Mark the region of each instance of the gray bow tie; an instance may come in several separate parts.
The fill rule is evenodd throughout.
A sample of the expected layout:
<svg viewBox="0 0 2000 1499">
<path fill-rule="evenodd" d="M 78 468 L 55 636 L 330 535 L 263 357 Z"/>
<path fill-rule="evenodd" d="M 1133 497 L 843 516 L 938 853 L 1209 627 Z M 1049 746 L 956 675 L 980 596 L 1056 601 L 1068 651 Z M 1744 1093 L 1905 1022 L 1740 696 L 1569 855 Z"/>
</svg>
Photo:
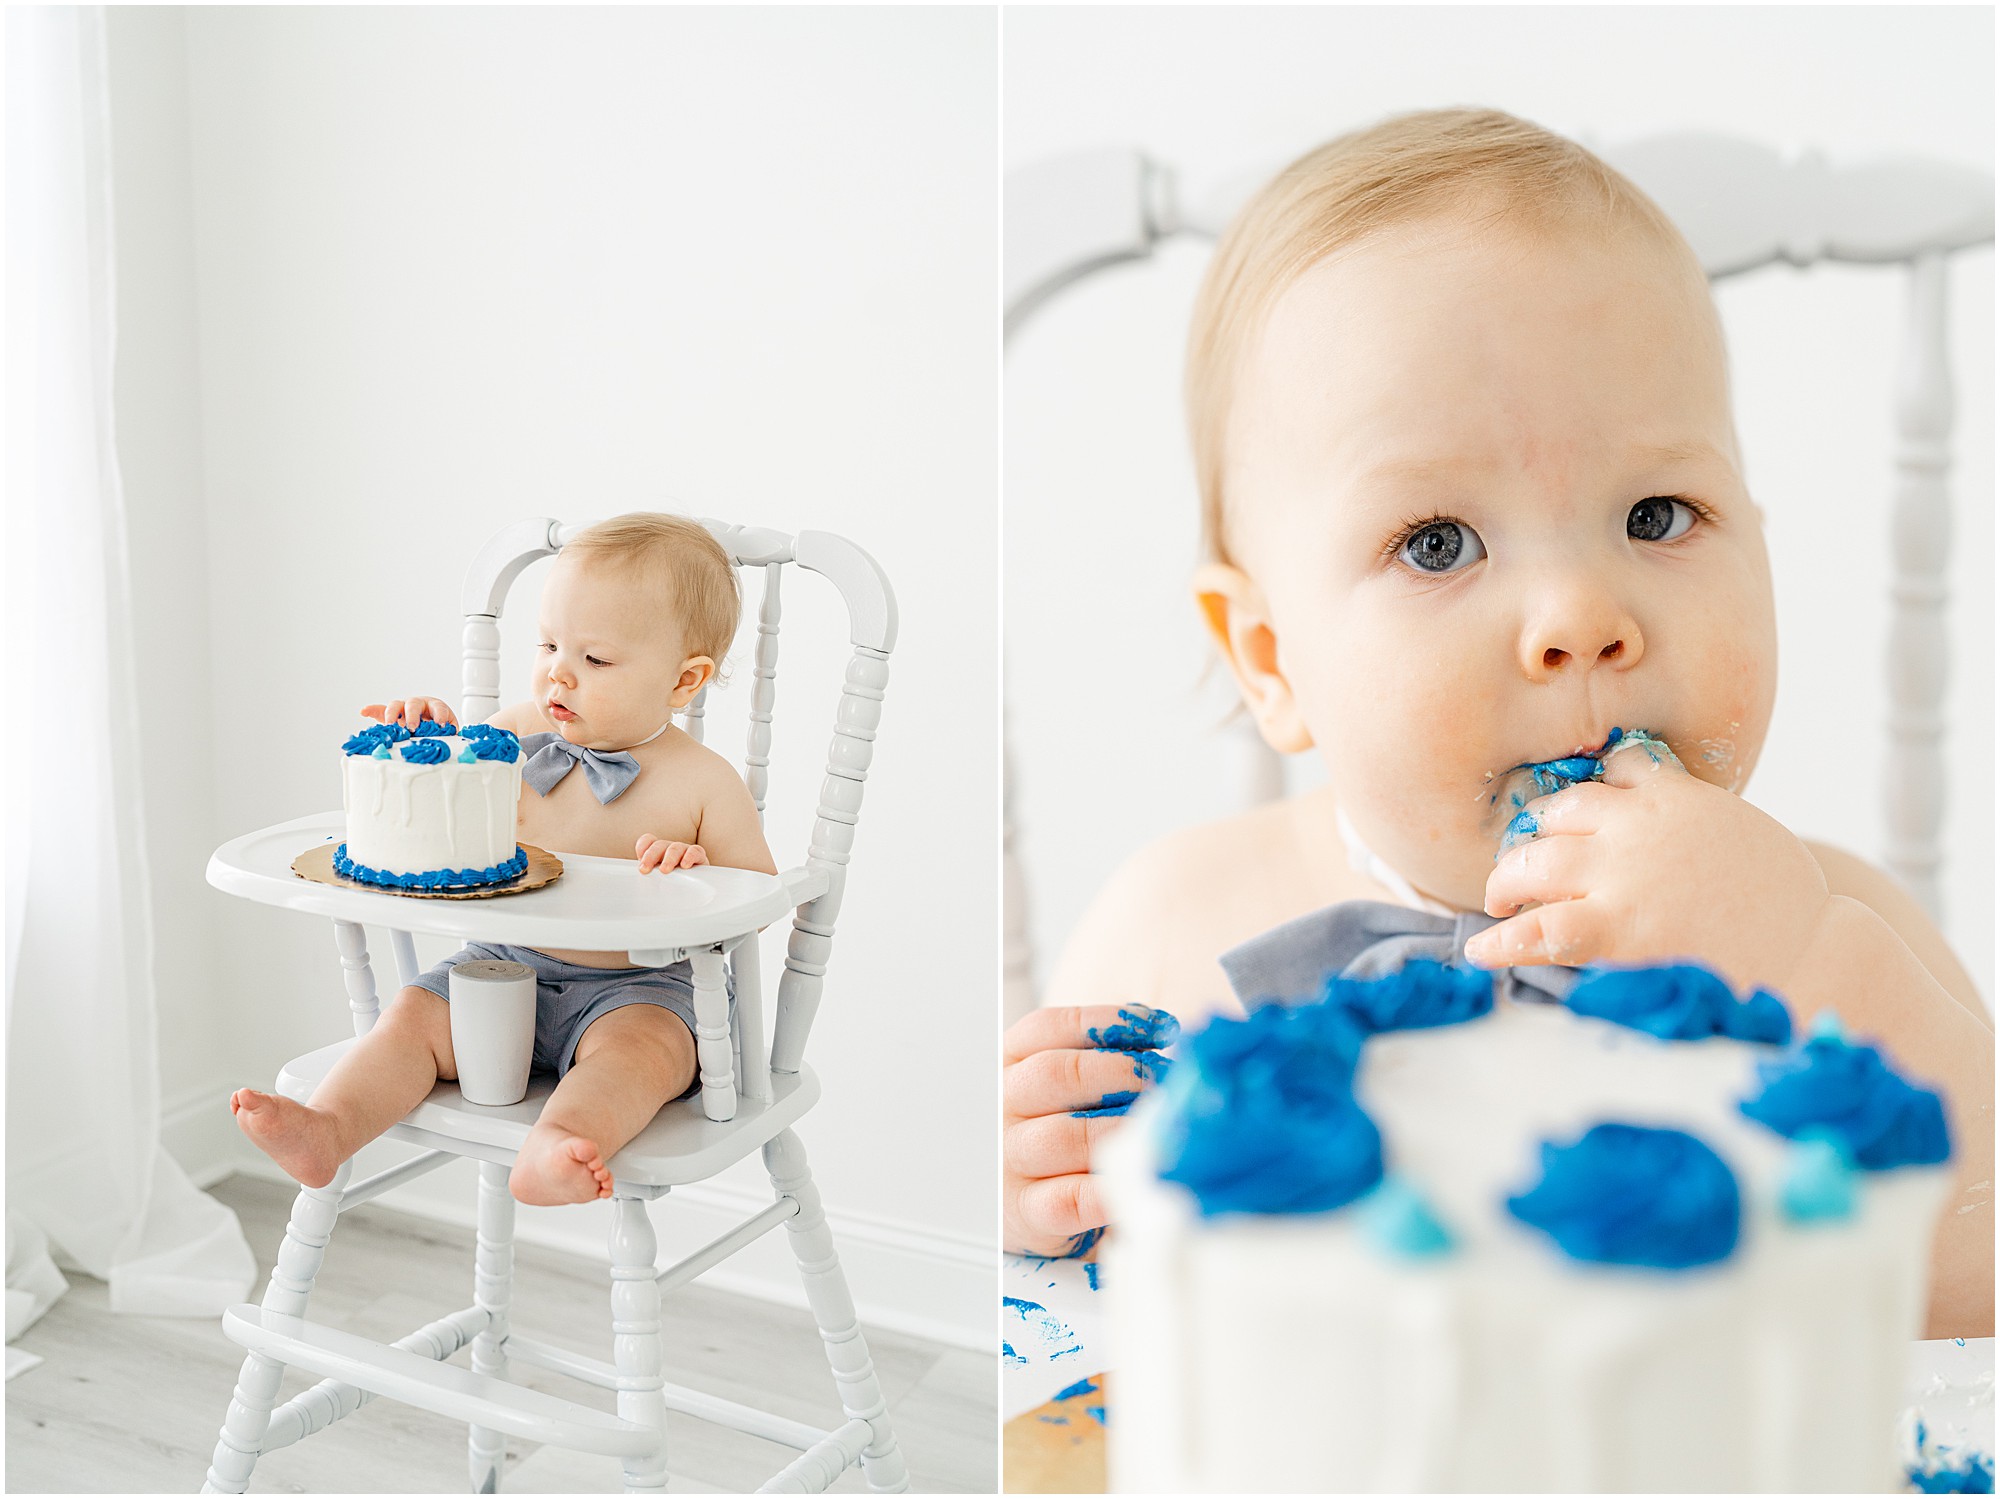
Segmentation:
<svg viewBox="0 0 2000 1499">
<path fill-rule="evenodd" d="M 523 780 L 539 794 L 545 796 L 580 762 L 590 789 L 601 804 L 608 804 L 625 791 L 640 772 L 640 762 L 628 751 L 601 752 L 572 744 L 554 731 L 520 735 L 520 743 L 526 755 L 522 768 Z"/>
<path fill-rule="evenodd" d="M 1469 968 L 1463 955 L 1466 940 L 1499 920 L 1478 912 L 1444 916 L 1380 902 L 1354 899 L 1287 922 L 1224 953 L 1219 961 L 1235 992 L 1246 1008 L 1271 1000 L 1294 1003 L 1316 1000 L 1329 973 L 1350 979 L 1371 979 L 1396 971 L 1411 959 L 1426 959 Z M 1582 970 L 1552 964 L 1493 969 L 1496 998 L 1535 1003 L 1560 1003 L 1581 979 Z"/>
</svg>

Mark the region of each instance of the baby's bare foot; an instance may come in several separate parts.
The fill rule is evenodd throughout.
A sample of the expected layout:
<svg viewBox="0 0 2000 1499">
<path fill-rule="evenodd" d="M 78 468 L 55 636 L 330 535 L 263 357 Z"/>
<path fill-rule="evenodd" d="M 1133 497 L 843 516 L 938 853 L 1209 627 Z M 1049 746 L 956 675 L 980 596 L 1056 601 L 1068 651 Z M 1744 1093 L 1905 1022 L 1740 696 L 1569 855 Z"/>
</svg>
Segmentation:
<svg viewBox="0 0 2000 1499">
<path fill-rule="evenodd" d="M 282 1096 L 244 1088 L 231 1095 L 231 1110 L 244 1133 L 294 1179 L 309 1187 L 323 1187 L 332 1180 L 342 1161 L 333 1117 Z"/>
<path fill-rule="evenodd" d="M 531 1205 L 557 1205 L 583 1202 L 612 1195 L 612 1177 L 594 1143 L 580 1136 L 538 1130 L 532 1132 L 519 1153 L 508 1184 L 514 1198 Z"/>
</svg>

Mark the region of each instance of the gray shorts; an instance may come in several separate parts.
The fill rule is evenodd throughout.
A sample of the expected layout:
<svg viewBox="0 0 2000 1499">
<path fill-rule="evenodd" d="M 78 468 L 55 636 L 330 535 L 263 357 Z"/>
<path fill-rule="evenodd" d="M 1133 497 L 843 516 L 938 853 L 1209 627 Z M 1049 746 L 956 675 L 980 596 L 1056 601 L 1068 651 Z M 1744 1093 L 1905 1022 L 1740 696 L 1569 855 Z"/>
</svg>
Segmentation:
<svg viewBox="0 0 2000 1499">
<path fill-rule="evenodd" d="M 517 962 L 533 968 L 536 974 L 536 1020 L 533 1068 L 564 1076 L 571 1067 L 577 1043 L 589 1025 L 604 1014 L 631 1004 L 652 1004 L 668 1009 L 685 1023 L 692 1037 L 696 1029 L 691 965 L 684 960 L 663 968 L 597 968 L 566 963 L 529 948 L 475 942 L 412 979 L 412 983 L 449 1001 L 448 971 L 457 964 L 481 958 Z M 700 1088 L 698 1067 L 695 1078 L 680 1097 L 689 1097 Z M 729 1004 L 733 1024 L 735 1003 L 732 993 Z"/>
</svg>

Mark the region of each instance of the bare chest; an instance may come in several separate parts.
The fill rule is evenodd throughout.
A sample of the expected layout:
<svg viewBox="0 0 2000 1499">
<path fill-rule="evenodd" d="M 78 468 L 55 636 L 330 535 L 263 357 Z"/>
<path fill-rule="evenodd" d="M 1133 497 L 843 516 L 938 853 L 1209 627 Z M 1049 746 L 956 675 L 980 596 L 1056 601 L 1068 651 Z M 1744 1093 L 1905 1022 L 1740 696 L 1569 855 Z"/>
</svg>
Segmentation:
<svg viewBox="0 0 2000 1499">
<path fill-rule="evenodd" d="M 544 796 L 523 783 L 517 821 L 519 840 L 551 851 L 631 859 L 642 834 L 672 841 L 695 842 L 700 822 L 701 806 L 687 779 L 674 777 L 670 764 L 651 764 L 617 797 L 607 805 L 599 803 L 580 767 L 571 771 Z"/>
<path fill-rule="evenodd" d="M 1359 899 L 1392 901 L 1396 898 L 1374 881 L 1350 869 L 1341 848 L 1324 845 L 1310 824 L 1286 830 L 1289 836 L 1253 841 L 1225 850 L 1211 867 L 1211 879 L 1183 886 L 1152 915 L 1153 951 L 1160 956 L 1148 976 L 1159 1003 L 1185 1020 L 1215 1012 L 1236 1013 L 1240 1008 L 1218 959 L 1227 951 L 1288 921 L 1339 902 Z"/>
</svg>

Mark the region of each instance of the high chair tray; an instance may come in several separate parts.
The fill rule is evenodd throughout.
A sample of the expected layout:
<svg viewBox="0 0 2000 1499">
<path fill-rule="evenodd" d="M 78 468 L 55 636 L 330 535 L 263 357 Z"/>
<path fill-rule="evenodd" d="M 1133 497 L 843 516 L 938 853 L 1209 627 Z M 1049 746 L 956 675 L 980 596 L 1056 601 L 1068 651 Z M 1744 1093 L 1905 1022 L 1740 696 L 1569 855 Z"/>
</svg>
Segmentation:
<svg viewBox="0 0 2000 1499">
<path fill-rule="evenodd" d="M 230 895 L 339 920 L 478 941 L 593 951 L 657 951 L 701 946 L 742 936 L 785 916 L 795 906 L 824 892 L 824 877 L 802 869 L 783 876 L 716 866 L 641 875 L 634 860 L 562 853 L 564 875 L 549 885 L 496 900 L 437 901 L 310 881 L 293 873 L 292 862 L 308 849 L 344 838 L 345 816 L 335 811 L 306 817 L 235 838 L 214 851 L 207 868 L 208 883 Z"/>
</svg>

